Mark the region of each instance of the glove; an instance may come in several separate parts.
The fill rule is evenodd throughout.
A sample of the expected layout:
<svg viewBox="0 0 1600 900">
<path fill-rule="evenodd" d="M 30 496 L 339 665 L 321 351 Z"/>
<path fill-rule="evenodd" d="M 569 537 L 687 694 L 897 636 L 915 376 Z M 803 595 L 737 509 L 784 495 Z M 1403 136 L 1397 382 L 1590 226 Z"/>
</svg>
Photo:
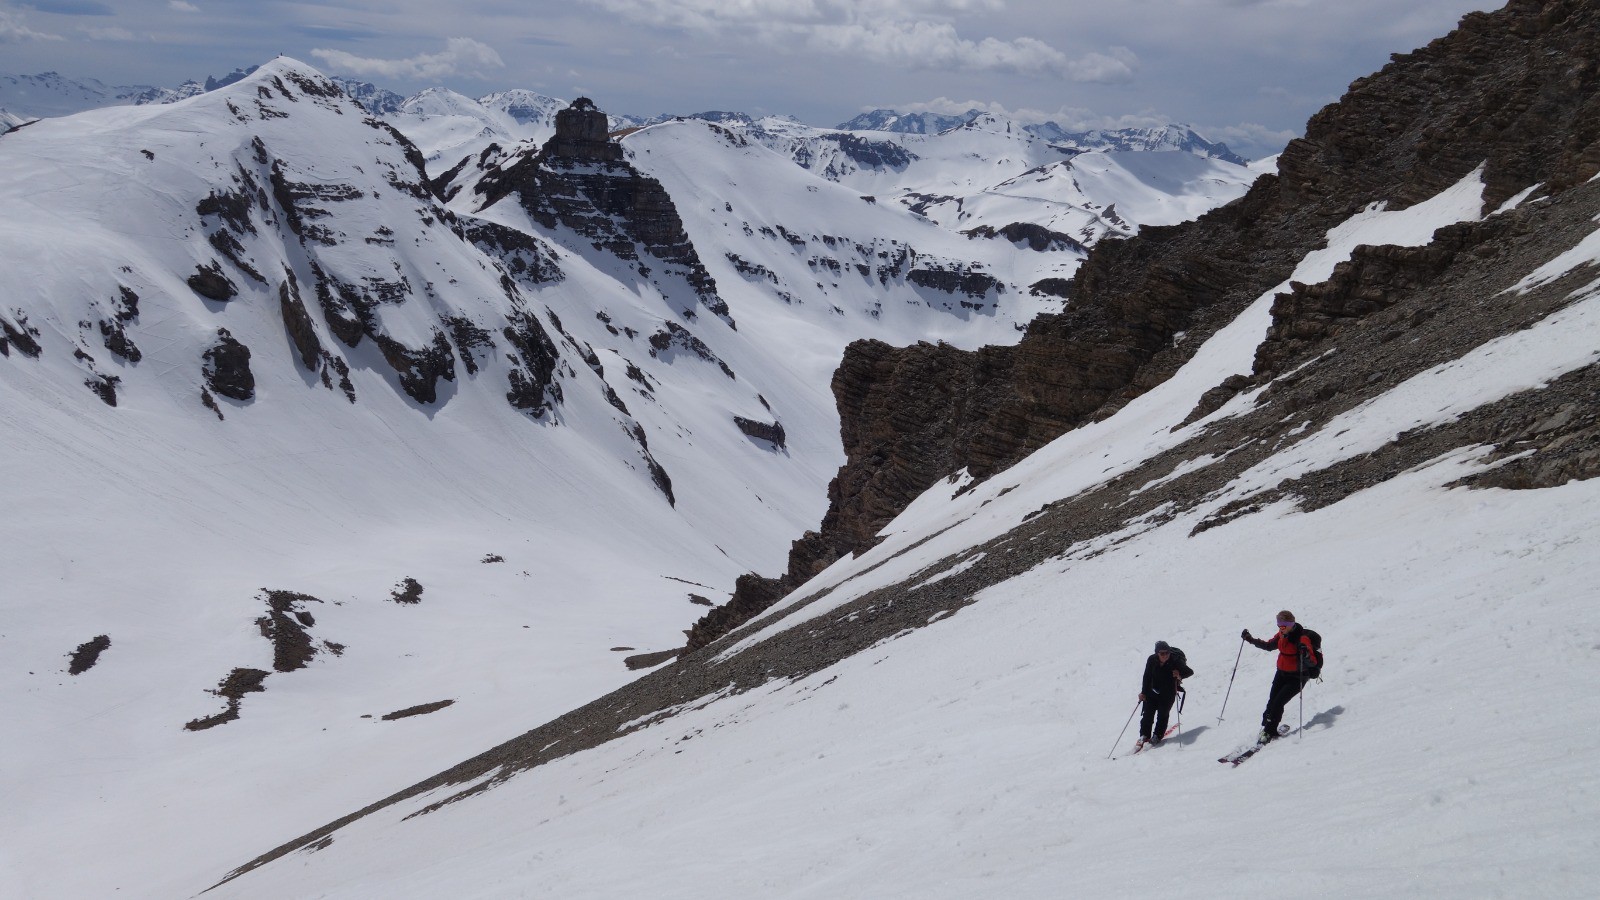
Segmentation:
<svg viewBox="0 0 1600 900">
<path fill-rule="evenodd" d="M 1145 694 L 1140 692 L 1138 698 L 1141 703 L 1145 701 Z"/>
<path fill-rule="evenodd" d="M 1248 628 L 1241 631 L 1241 638 L 1246 641 L 1253 641 L 1253 638 Z"/>
</svg>

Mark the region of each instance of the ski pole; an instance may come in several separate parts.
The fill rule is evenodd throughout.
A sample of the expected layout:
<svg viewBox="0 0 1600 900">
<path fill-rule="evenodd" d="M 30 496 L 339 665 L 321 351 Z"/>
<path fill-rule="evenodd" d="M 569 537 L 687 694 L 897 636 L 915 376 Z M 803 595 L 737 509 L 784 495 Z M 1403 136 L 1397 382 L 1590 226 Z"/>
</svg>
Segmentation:
<svg viewBox="0 0 1600 900">
<path fill-rule="evenodd" d="M 1122 737 L 1125 733 L 1134 715 L 1138 712 L 1139 708 L 1143 701 L 1137 701 L 1133 711 L 1130 715 L 1121 732 L 1119 732 L 1119 736 L 1107 758 L 1111 759 L 1115 751 L 1115 747 L 1119 744 Z"/>
<path fill-rule="evenodd" d="M 1241 641 L 1233 670 L 1223 704 L 1217 720 L 1219 725 L 1222 723 L 1226 705 L 1228 698 L 1231 694 L 1231 687 L 1234 681 L 1236 675 L 1239 662 L 1242 657 L 1242 651 L 1244 643 L 1243 637 L 1241 637 Z"/>
<path fill-rule="evenodd" d="M 1308 680 L 1304 674 L 1305 664 L 1305 656 L 1302 651 L 1298 656 L 1298 664 L 1299 670 L 1297 674 L 1300 680 L 1299 703 L 1299 729 L 1296 736 L 1298 741 L 1303 738 L 1304 720 L 1304 691 Z"/>
<path fill-rule="evenodd" d="M 1178 692 L 1177 725 L 1177 731 L 1178 745 L 1180 750 L 1183 748 L 1181 722 L 1181 716 L 1184 705 L 1186 701 L 1186 689 L 1179 687 Z"/>
</svg>

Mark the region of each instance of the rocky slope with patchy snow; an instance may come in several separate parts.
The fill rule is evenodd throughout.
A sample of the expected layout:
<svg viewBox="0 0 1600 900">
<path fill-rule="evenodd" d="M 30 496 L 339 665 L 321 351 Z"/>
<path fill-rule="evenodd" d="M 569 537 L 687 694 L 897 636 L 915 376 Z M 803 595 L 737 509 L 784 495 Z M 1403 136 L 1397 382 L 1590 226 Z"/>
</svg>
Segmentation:
<svg viewBox="0 0 1600 900">
<path fill-rule="evenodd" d="M 1430 197 L 1481 166 L 1491 210 L 1534 186 L 1555 195 L 1600 169 L 1595 66 L 1586 43 L 1594 34 L 1582 8 L 1559 17 L 1515 3 L 1501 17 L 1468 16 L 1461 29 L 1353 84 L 1345 99 L 1312 117 L 1305 137 L 1292 142 L 1278 160 L 1279 174 L 1262 179 L 1241 200 L 1181 227 L 1145 230 L 1138 238 L 1105 246 L 1075 275 L 1069 311 L 1036 320 L 1018 346 L 960 354 L 923 346 L 898 349 L 868 342 L 851 347 L 835 380 L 851 458 L 830 489 L 831 508 L 821 529 L 798 542 L 781 586 L 792 587 L 846 553 L 870 544 L 874 533 L 938 478 L 961 467 L 986 477 L 1073 427 L 1105 417 L 1171 375 L 1207 337 L 1267 290 L 1283 282 L 1336 223 L 1377 202 L 1402 207 Z M 1426 276 L 1413 273 L 1415 255 L 1400 256 L 1387 268 L 1368 261 L 1363 296 L 1385 298 L 1326 309 L 1291 299 L 1257 370 L 1215 388 L 1202 413 L 1249 384 L 1269 380 L 1344 327 L 1393 302 L 1391 294 L 1446 271 L 1462 250 L 1437 248 L 1427 254 Z M 951 373 L 938 395 L 921 388 L 930 364 Z M 767 585 L 760 597 L 783 592 Z M 761 602 L 738 598 L 745 609 Z"/>
</svg>

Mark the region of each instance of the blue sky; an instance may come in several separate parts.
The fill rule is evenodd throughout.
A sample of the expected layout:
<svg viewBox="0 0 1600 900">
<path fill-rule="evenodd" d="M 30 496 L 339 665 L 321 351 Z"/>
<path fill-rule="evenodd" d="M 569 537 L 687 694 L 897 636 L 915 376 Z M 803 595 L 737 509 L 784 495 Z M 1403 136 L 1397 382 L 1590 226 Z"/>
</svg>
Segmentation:
<svg viewBox="0 0 1600 900">
<path fill-rule="evenodd" d="M 438 84 L 472 95 L 520 87 L 566 99 L 587 94 L 608 111 L 646 115 L 722 109 L 793 116 L 816 125 L 833 125 L 874 107 L 952 112 L 981 107 L 1074 127 L 1185 122 L 1251 156 L 1272 152 L 1300 130 L 1308 115 L 1339 96 L 1350 81 L 1452 29 L 1462 13 L 1498 6 L 1478 0 L 1126 0 L 691 0 L 470 0 L 445 4 L 420 0 L 344 0 L 322 3 L 276 0 L 0 0 L 0 73 L 33 74 L 47 70 L 119 84 L 174 85 L 288 54 L 332 74 L 358 77 L 405 94 Z"/>
</svg>

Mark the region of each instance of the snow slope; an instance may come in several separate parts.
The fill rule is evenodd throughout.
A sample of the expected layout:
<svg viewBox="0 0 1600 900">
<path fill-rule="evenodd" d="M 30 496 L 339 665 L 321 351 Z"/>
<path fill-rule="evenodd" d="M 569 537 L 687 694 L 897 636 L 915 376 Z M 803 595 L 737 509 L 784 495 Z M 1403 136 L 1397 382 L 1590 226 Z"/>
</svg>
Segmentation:
<svg viewBox="0 0 1600 900">
<path fill-rule="evenodd" d="M 1229 503 L 1369 452 L 1407 433 L 1600 361 L 1600 283 L 1587 283 L 1552 315 L 1399 382 L 1372 401 L 1303 433 L 1175 517 L 1151 516 L 1119 532 L 1062 548 L 1041 565 L 989 587 L 979 602 L 810 674 L 741 693 L 715 692 L 598 747 L 510 775 L 479 794 L 455 784 L 361 816 L 320 841 L 212 889 L 220 897 L 570 896 L 967 897 L 1119 896 L 1155 891 L 1202 897 L 1269 896 L 1295 887 L 1329 897 L 1586 896 L 1600 869 L 1600 825 L 1591 813 L 1600 791 L 1590 749 L 1600 730 L 1583 710 L 1600 685 L 1593 579 L 1600 541 L 1600 481 L 1516 491 L 1450 486 L 1493 465 L 1482 447 L 1464 446 L 1314 512 L 1280 501 L 1207 530 L 1194 527 Z M 1265 331 L 1272 290 L 1167 381 L 1105 420 L 1067 434 L 1011 469 L 971 489 L 959 478 L 931 490 L 886 528 L 883 543 L 822 573 L 792 597 L 822 596 L 793 614 L 782 603 L 721 656 L 731 661 L 772 640 L 803 642 L 807 627 L 876 588 L 953 575 L 973 549 L 1212 424 L 1245 413 L 1260 393 L 1244 393 L 1204 420 L 1179 427 L 1202 393 L 1231 373 L 1246 372 Z M 1286 717 L 1304 729 L 1234 770 L 1213 760 L 1253 736 L 1273 661 L 1250 647 L 1234 668 L 1241 627 L 1269 633 L 1274 612 L 1286 606 L 1323 634 L 1329 667 Z M 1477 173 L 1430 201 L 1396 213 L 1374 206 L 1337 227 L 1293 276 L 1321 280 L 1360 243 L 1427 244 L 1435 228 L 1484 214 Z M 1116 732 L 1133 708 L 1141 662 L 1157 638 L 1186 649 L 1193 668 L 1182 738 L 1134 759 Z M 1600 263 L 1592 232 L 1548 264 L 1532 263 L 1520 290 Z"/>
<path fill-rule="evenodd" d="M 6 461 L 0 670 L 8 725 L 0 879 L 28 896 L 104 896 L 118 889 L 161 894 L 185 858 L 225 862 L 279 834 L 381 796 L 396 776 L 422 777 L 495 735 L 506 737 L 628 680 L 623 655 L 679 647 L 683 631 L 744 572 L 780 567 L 789 538 L 821 518 L 825 484 L 842 459 L 827 378 L 846 342 L 864 334 L 901 342 L 931 335 L 969 346 L 1014 338 L 1030 304 L 974 310 L 925 304 L 877 318 L 857 310 L 842 324 L 817 301 L 803 313 L 766 293 L 729 291 L 742 333 L 709 316 L 688 325 L 727 366 L 674 349 L 656 353 L 648 339 L 679 318 L 678 287 L 617 279 L 629 269 L 522 222 L 562 274 L 537 284 L 462 236 L 474 225 L 419 193 L 403 145 L 307 67 L 281 58 L 240 83 L 175 105 L 110 108 L 34 124 L 0 142 L 0 234 L 11 287 L 0 311 L 10 344 L 0 363 L 0 452 Z M 496 342 L 510 319 L 534 317 L 558 354 L 542 412 L 507 404 L 508 379 L 530 362 L 508 343 L 492 351 L 444 335 L 446 320 L 465 320 Z M 222 329 L 251 352 L 254 395 L 202 405 L 205 359 Z M 283 672 L 259 621 L 271 621 L 268 590 L 307 595 L 284 613 L 303 623 L 316 654 L 307 667 Z M 411 354 L 445 341 L 456 374 L 425 381 L 433 400 L 418 399 L 375 343 L 381 335 Z M 381 300 L 350 346 L 315 293 L 324 278 Z M 227 709 L 215 690 L 237 669 L 266 671 L 265 692 L 244 694 L 238 720 L 197 732 L 183 727 Z M 307 363 L 283 312 L 292 276 L 322 355 Z M 191 277 L 214 263 L 238 292 L 226 301 L 197 295 Z M 111 641 L 92 670 L 68 676 L 69 655 L 101 634 Z M 783 447 L 745 436 L 734 416 L 786 427 Z M 387 722 L 383 715 L 448 699 L 452 707 Z M 647 467 L 653 457 L 670 477 L 676 503 L 668 502 Z M 425 588 L 416 606 L 391 600 L 409 577 Z M 73 863 L 82 845 L 104 848 L 95 867 Z"/>
</svg>

